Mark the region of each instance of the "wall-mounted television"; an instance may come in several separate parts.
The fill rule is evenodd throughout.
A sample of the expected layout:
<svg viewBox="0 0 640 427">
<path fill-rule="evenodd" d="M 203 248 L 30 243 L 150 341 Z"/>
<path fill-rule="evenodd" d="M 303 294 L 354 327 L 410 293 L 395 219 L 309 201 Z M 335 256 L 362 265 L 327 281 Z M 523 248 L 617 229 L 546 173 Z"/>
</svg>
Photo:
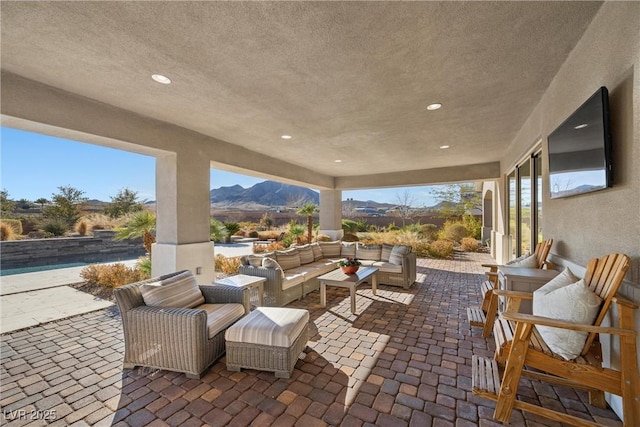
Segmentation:
<svg viewBox="0 0 640 427">
<path fill-rule="evenodd" d="M 608 91 L 606 87 L 601 87 L 569 117 L 556 129 L 548 136 L 549 176 L 550 198 L 557 198 L 568 197 L 600 190 L 611 187 L 612 183 L 611 156 L 611 139 L 609 123 L 609 106 Z"/>
</svg>

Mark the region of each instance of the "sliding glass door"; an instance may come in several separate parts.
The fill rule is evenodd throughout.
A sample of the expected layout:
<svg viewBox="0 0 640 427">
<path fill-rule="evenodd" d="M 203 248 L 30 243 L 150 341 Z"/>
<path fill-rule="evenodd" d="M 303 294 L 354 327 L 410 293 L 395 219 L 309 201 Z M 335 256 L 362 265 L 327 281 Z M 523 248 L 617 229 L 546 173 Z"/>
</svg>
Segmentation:
<svg viewBox="0 0 640 427">
<path fill-rule="evenodd" d="M 541 153 L 537 152 L 526 159 L 507 175 L 508 199 L 508 230 L 510 246 L 509 250 L 511 259 L 529 252 L 533 252 L 536 244 L 542 240 L 541 218 L 542 214 L 542 168 Z"/>
</svg>

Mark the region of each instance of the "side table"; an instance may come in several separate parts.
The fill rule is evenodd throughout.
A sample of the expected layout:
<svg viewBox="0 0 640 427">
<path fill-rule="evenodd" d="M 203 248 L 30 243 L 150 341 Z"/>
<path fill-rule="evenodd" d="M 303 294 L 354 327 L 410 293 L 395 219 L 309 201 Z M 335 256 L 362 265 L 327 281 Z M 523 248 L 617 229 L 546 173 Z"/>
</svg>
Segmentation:
<svg viewBox="0 0 640 427">
<path fill-rule="evenodd" d="M 231 276 L 213 281 L 213 285 L 225 285 L 254 290 L 257 294 L 257 304 L 253 304 L 254 298 L 251 298 L 253 306 L 264 306 L 264 283 L 266 282 L 266 278 L 240 274 L 237 275 Z"/>
<path fill-rule="evenodd" d="M 499 285 L 500 289 L 518 291 L 531 293 L 538 289 L 559 274 L 559 271 L 530 268 L 503 266 L 499 266 Z M 531 314 L 532 310 L 532 306 L 531 301 L 522 301 L 520 308 L 521 313 Z M 500 301 L 500 311 L 504 310 L 504 301 Z"/>
</svg>

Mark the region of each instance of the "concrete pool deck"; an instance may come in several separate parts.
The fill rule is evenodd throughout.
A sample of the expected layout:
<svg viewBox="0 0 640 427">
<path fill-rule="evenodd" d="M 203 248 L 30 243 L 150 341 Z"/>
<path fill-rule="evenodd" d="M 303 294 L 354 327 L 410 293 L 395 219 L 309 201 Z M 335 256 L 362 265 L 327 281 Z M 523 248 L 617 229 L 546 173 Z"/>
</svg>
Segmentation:
<svg viewBox="0 0 640 427">
<path fill-rule="evenodd" d="M 10 275 L 0 277 L 0 334 L 6 333 L 77 315 L 99 310 L 113 306 L 113 303 L 74 289 L 66 285 L 83 281 L 79 274 L 85 266 L 74 267 Z M 222 254 L 228 257 L 240 256 L 252 253 L 252 243 L 215 244 L 214 250 L 215 254 Z M 138 259 L 118 261 L 128 266 L 134 266 Z"/>
</svg>

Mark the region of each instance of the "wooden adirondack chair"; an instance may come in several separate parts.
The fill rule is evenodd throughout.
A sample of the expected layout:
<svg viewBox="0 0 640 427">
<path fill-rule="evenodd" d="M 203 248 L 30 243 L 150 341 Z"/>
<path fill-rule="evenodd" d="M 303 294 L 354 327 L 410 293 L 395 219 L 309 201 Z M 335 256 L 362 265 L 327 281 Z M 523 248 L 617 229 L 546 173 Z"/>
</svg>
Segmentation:
<svg viewBox="0 0 640 427">
<path fill-rule="evenodd" d="M 630 265 L 629 257 L 622 254 L 611 254 L 599 259 L 593 259 L 589 262 L 584 279 L 589 288 L 603 299 L 600 310 L 593 325 L 585 325 L 538 316 L 523 314 L 507 310 L 496 320 L 494 334 L 497 343 L 496 360 L 472 356 L 472 390 L 474 394 L 496 401 L 494 419 L 507 423 L 514 408 L 538 414 L 554 420 L 578 426 L 594 426 L 599 424 L 516 399 L 517 389 L 522 374 L 543 381 L 589 391 L 591 405 L 605 407 L 604 391 L 622 396 L 624 426 L 640 426 L 640 379 L 638 369 L 634 312 L 638 307 L 635 303 L 615 295 Z M 535 325 L 548 326 L 586 332 L 588 336 L 581 353 L 576 359 L 568 361 L 552 353 L 536 329 Z M 619 336 L 620 368 L 603 367 L 598 334 Z M 617 307 L 617 327 L 601 327 L 602 322 L 613 302 Z M 504 291 L 498 291 L 499 295 L 518 298 L 524 293 Z M 500 378 L 498 364 L 505 360 L 504 375 Z M 509 308 L 517 307 L 517 303 Z"/>
<path fill-rule="evenodd" d="M 491 268 L 487 273 L 488 279 L 482 283 L 480 288 L 483 300 L 481 307 L 467 307 L 467 313 L 468 319 L 471 327 L 479 327 L 483 328 L 483 337 L 489 337 L 492 332 L 494 322 L 497 315 L 498 307 L 498 299 L 493 292 L 499 288 L 498 270 L 500 266 L 496 264 L 483 264 L 481 266 Z M 541 269 L 545 267 L 551 268 L 551 264 L 546 259 L 553 243 L 553 239 L 548 239 L 537 243 L 534 254 L 536 256 L 537 264 L 536 268 Z"/>
</svg>

